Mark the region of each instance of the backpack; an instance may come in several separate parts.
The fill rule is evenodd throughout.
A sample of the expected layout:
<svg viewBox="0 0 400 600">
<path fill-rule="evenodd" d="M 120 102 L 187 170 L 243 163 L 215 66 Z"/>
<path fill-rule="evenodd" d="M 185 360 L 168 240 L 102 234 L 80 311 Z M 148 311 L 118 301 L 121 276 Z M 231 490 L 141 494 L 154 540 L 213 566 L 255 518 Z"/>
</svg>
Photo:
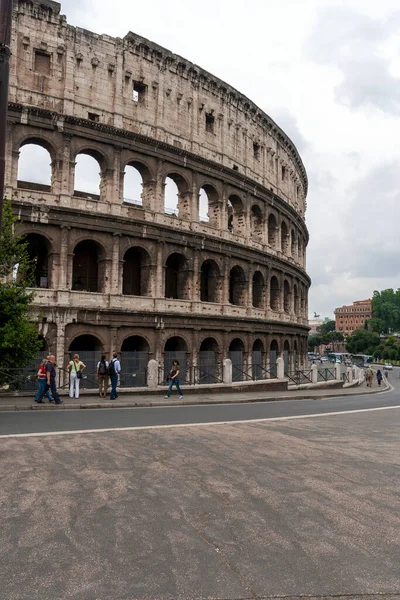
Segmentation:
<svg viewBox="0 0 400 600">
<path fill-rule="evenodd" d="M 107 366 L 105 361 L 101 361 L 99 365 L 99 374 L 102 375 L 107 375 L 108 373 L 108 371 Z"/>
<path fill-rule="evenodd" d="M 109 364 L 108 371 L 109 376 L 113 376 L 117 374 L 115 370 L 115 360 L 117 359 L 113 359 Z"/>
</svg>

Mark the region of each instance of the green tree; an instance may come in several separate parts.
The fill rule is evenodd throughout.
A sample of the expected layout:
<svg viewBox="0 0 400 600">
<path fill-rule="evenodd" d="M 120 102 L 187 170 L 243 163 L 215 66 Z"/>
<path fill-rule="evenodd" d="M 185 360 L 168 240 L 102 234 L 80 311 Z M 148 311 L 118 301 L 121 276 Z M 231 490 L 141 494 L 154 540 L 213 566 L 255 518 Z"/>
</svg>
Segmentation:
<svg viewBox="0 0 400 600">
<path fill-rule="evenodd" d="M 366 321 L 366 326 L 365 328 L 369 331 L 379 333 L 377 334 L 384 333 L 387 329 L 384 320 L 380 318 L 375 317 Z"/>
<path fill-rule="evenodd" d="M 330 332 L 334 332 L 336 327 L 335 321 L 331 320 L 317 327 L 317 331 L 323 335 L 325 335 L 329 333 Z"/>
<path fill-rule="evenodd" d="M 400 292 L 399 288 L 396 292 L 391 288 L 378 292 L 380 291 L 374 291 L 372 302 L 372 310 L 374 317 L 382 320 L 384 324 L 384 334 L 390 330 L 395 330 L 400 328 Z"/>
<path fill-rule="evenodd" d="M 30 279 L 31 265 L 29 261 L 26 242 L 16 234 L 17 220 L 13 215 L 11 201 L 5 200 L 3 208 L 3 217 L 0 244 L 0 275 L 2 279 L 0 286 L 0 386 L 13 380 L 16 376 L 36 355 L 41 346 L 38 336 L 37 328 L 31 320 L 31 304 L 33 297 L 33 293 L 27 289 Z"/>
<path fill-rule="evenodd" d="M 346 343 L 346 350 L 352 354 L 373 354 L 380 344 L 380 339 L 377 333 L 370 332 L 366 330 L 361 328 L 356 330 L 347 338 Z"/>
</svg>

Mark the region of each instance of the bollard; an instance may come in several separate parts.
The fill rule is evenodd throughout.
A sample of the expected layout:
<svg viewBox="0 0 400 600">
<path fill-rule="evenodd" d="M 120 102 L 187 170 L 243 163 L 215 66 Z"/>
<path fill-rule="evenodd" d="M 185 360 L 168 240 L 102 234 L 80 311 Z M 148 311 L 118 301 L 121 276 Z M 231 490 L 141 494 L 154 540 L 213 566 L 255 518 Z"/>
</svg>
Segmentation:
<svg viewBox="0 0 400 600">
<path fill-rule="evenodd" d="M 283 379 L 285 378 L 284 367 L 284 360 L 282 357 L 278 357 L 276 362 L 277 368 L 277 378 L 279 379 Z"/>
<path fill-rule="evenodd" d="M 225 359 L 223 362 L 223 383 L 226 384 L 232 384 L 232 361 L 229 359 Z"/>
<path fill-rule="evenodd" d="M 335 364 L 335 379 L 339 381 L 341 380 L 341 365 L 339 364 Z"/>
<path fill-rule="evenodd" d="M 158 384 L 158 362 L 153 359 L 148 362 L 147 369 L 147 382 L 149 389 L 153 389 L 157 388 Z"/>
<path fill-rule="evenodd" d="M 318 383 L 318 366 L 316 365 L 312 365 L 311 370 L 311 376 L 312 382 L 313 384 Z"/>
<path fill-rule="evenodd" d="M 348 383 L 351 384 L 353 381 L 353 371 L 352 367 L 348 367 L 347 370 L 348 379 Z"/>
</svg>

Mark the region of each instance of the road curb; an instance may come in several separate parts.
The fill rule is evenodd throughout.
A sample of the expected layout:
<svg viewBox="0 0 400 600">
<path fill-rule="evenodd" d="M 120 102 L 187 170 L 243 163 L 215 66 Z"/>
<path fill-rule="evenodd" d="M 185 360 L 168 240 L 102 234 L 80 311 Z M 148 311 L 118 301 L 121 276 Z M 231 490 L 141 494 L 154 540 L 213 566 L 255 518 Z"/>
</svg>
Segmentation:
<svg viewBox="0 0 400 600">
<path fill-rule="evenodd" d="M 132 401 L 124 403 L 120 402 L 91 403 L 79 404 L 64 403 L 60 405 L 55 405 L 51 403 L 47 404 L 7 405 L 0 405 L 0 412 L 29 411 L 70 410 L 122 409 L 131 408 L 148 408 L 152 407 L 157 408 L 162 407 L 207 405 L 242 404 L 248 403 L 285 401 L 302 400 L 320 400 L 332 398 L 339 398 L 349 396 L 357 396 L 388 392 L 393 389 L 391 385 L 387 383 L 387 388 L 374 390 L 374 392 L 368 392 L 362 391 L 337 394 L 328 393 L 315 396 L 311 396 L 307 394 L 293 397 L 289 395 L 276 398 L 257 397 L 248 399 L 244 398 L 234 399 L 223 399 L 219 396 L 216 400 L 211 399 L 197 400 L 178 400 L 170 402 L 166 401 Z"/>
</svg>

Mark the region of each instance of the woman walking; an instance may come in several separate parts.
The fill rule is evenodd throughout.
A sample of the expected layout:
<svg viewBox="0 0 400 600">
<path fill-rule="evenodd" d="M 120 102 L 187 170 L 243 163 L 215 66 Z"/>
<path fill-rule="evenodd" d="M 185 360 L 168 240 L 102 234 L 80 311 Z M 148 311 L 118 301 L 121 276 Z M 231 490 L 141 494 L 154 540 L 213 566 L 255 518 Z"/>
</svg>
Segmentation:
<svg viewBox="0 0 400 600">
<path fill-rule="evenodd" d="M 75 398 L 79 398 L 79 394 L 80 380 L 82 377 L 82 371 L 87 367 L 84 363 L 80 361 L 78 354 L 75 354 L 72 360 L 68 363 L 67 368 L 69 372 L 70 382 L 69 397 L 72 398 L 74 397 L 74 391 L 75 393 Z"/>
<path fill-rule="evenodd" d="M 183 399 L 183 394 L 180 387 L 179 382 L 180 384 L 179 376 L 180 372 L 179 361 L 174 360 L 170 371 L 168 376 L 169 382 L 169 388 L 165 399 L 170 398 L 172 391 L 173 386 L 175 385 L 177 390 L 179 394 L 179 399 Z"/>
<path fill-rule="evenodd" d="M 377 370 L 376 379 L 377 377 L 378 386 L 380 386 L 383 378 L 382 374 L 380 370 Z"/>
<path fill-rule="evenodd" d="M 37 375 L 38 379 L 39 387 L 37 393 L 35 397 L 35 402 L 39 403 L 43 403 L 42 397 L 46 396 L 49 402 L 54 402 L 54 399 L 52 398 L 48 389 L 47 380 L 47 373 L 46 366 L 49 358 L 44 358 L 40 366 L 39 366 Z"/>
</svg>

